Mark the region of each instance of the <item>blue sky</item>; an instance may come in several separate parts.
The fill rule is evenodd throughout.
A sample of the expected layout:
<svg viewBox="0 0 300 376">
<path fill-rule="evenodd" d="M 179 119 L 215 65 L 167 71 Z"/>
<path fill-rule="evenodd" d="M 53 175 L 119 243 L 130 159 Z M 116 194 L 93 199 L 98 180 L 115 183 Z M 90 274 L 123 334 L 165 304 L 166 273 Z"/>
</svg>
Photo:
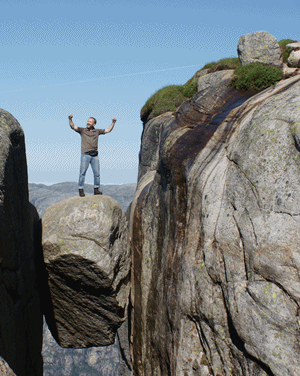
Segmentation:
<svg viewBox="0 0 300 376">
<path fill-rule="evenodd" d="M 0 0 L 1 9 L 0 32 L 1 57 L 0 62 L 0 107 L 11 113 L 20 123 L 25 133 L 29 182 L 49 184 L 64 181 L 78 181 L 80 154 L 80 136 L 68 126 L 68 114 L 73 113 L 75 125 L 85 127 L 87 119 L 91 116 L 96 117 L 98 129 L 110 126 L 112 117 L 118 118 L 115 128 L 111 133 L 99 137 L 99 149 L 102 184 L 119 184 L 136 182 L 141 131 L 140 110 L 148 98 L 161 87 L 172 84 L 183 84 L 206 63 L 226 57 L 237 57 L 236 49 L 240 36 L 259 30 L 265 30 L 275 36 L 277 40 L 288 38 L 299 40 L 299 1 L 289 1 L 288 6 L 282 1 L 213 1 L 189 0 L 181 1 L 151 0 L 113 0 L 109 1 L 83 0 L 79 1 L 55 0 L 42 1 L 32 0 Z M 94 181 L 90 168 L 85 181 L 90 184 Z"/>
</svg>

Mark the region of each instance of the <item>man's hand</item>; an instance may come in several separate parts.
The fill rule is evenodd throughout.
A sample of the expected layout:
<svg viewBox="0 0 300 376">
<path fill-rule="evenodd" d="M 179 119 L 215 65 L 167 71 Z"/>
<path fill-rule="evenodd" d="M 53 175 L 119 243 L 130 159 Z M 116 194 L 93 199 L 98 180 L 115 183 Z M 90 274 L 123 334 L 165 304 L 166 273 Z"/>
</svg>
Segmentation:
<svg viewBox="0 0 300 376">
<path fill-rule="evenodd" d="M 115 124 L 117 120 L 115 117 L 112 119 L 112 124 L 107 128 L 106 128 L 104 132 L 105 134 L 111 132 L 114 127 Z"/>
<path fill-rule="evenodd" d="M 69 122 L 70 126 L 73 130 L 78 131 L 78 127 L 74 125 L 73 120 L 72 122 L 73 115 L 71 114 L 67 117 L 69 118 Z"/>
</svg>

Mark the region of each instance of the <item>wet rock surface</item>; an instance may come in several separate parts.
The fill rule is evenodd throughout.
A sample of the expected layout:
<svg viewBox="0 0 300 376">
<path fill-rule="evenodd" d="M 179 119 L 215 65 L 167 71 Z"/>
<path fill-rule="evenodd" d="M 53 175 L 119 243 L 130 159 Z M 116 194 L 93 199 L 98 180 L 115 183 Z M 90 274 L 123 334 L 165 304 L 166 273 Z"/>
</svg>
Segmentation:
<svg viewBox="0 0 300 376">
<path fill-rule="evenodd" d="M 128 300 L 129 288 L 130 255 L 128 245 L 128 237 L 127 222 L 124 214 L 118 203 L 109 197 L 103 196 L 87 196 L 83 198 L 76 197 L 65 200 L 50 207 L 45 212 L 43 218 L 43 245 L 44 259 L 47 271 L 47 280 L 50 291 L 50 295 L 47 300 L 50 310 L 45 314 L 48 326 L 53 336 L 62 347 L 82 348 L 94 346 L 104 346 L 114 343 L 117 330 L 125 318 L 125 309 Z"/>
<path fill-rule="evenodd" d="M 0 109 L 0 298 L 1 302 L 0 311 L 0 355 L 7 366 L 19 376 L 26 375 L 42 375 L 42 359 L 41 355 L 42 341 L 42 317 L 38 287 L 38 272 L 40 265 L 38 261 L 38 255 L 40 251 L 39 242 L 41 235 L 39 217 L 34 207 L 28 201 L 28 184 L 24 134 L 19 122 L 9 113 L 4 110 Z"/>
<path fill-rule="evenodd" d="M 158 154 L 158 168 L 141 176 L 131 208 L 130 219 L 131 250 L 133 257 L 131 304 L 131 351 L 134 374 L 139 375 L 257 375 L 299 375 L 299 302 L 300 280 L 299 276 L 300 190 L 299 120 L 300 96 L 300 77 L 296 76 L 283 81 L 245 101 L 225 85 L 205 89 L 183 104 L 177 112 L 175 120 L 161 130 Z"/>
</svg>

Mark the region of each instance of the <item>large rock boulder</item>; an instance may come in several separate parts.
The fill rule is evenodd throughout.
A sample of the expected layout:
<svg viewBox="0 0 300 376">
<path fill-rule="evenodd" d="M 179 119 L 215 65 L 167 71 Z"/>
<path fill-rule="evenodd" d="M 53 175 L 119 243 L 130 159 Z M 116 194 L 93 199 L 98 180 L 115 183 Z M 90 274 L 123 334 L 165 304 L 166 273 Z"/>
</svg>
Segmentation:
<svg viewBox="0 0 300 376">
<path fill-rule="evenodd" d="M 280 48 L 277 42 L 276 38 L 269 33 L 264 31 L 256 31 L 256 32 L 244 35 L 240 37 L 238 44 L 237 51 L 240 60 L 243 66 L 252 62 L 258 62 L 263 64 L 268 65 L 274 66 L 278 68 L 282 68 L 283 61 L 282 60 Z"/>
<path fill-rule="evenodd" d="M 175 121 L 162 131 L 160 136 L 158 169 L 140 180 L 131 208 L 130 233 L 133 262 L 132 273 L 131 350 L 134 375 L 178 376 L 231 375 L 240 376 L 299 375 L 300 363 L 299 335 L 300 271 L 299 255 L 300 229 L 300 133 L 299 129 L 300 77 L 296 76 L 281 82 L 249 99 L 231 111 L 218 126 L 219 111 L 225 88 L 214 93 L 212 88 L 197 94 L 193 100 L 183 104 L 177 112 Z"/>
<path fill-rule="evenodd" d="M 0 108 L 0 283 L 0 355 L 18 376 L 27 375 L 43 375 L 41 354 L 42 342 L 42 316 L 38 289 L 39 283 L 37 275 L 41 265 L 37 265 L 40 249 L 39 243 L 41 235 L 39 217 L 34 207 L 28 201 L 28 183 L 24 136 L 23 130 L 17 120 L 9 113 Z"/>
<path fill-rule="evenodd" d="M 87 196 L 83 198 L 76 197 L 67 199 L 48 208 L 43 215 L 43 245 L 44 259 L 47 271 L 47 277 L 50 294 L 48 298 L 48 310 L 45 314 L 48 326 L 57 342 L 63 347 L 82 348 L 94 346 L 104 346 L 114 343 L 116 331 L 124 320 L 129 293 L 129 275 L 131 262 L 128 244 L 128 232 L 126 218 L 119 204 L 109 196 Z"/>
</svg>

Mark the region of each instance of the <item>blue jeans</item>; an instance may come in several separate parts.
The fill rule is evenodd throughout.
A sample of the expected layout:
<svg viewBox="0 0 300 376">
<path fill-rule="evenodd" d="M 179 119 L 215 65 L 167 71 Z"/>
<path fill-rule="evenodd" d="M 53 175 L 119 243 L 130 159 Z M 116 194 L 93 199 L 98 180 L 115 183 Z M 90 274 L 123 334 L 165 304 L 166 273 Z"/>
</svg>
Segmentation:
<svg viewBox="0 0 300 376">
<path fill-rule="evenodd" d="M 98 156 L 94 157 L 84 153 L 81 153 L 81 159 L 80 170 L 78 188 L 83 190 L 86 172 L 90 163 L 92 168 L 94 176 L 94 188 L 99 188 L 100 186 L 100 165 Z"/>
</svg>

